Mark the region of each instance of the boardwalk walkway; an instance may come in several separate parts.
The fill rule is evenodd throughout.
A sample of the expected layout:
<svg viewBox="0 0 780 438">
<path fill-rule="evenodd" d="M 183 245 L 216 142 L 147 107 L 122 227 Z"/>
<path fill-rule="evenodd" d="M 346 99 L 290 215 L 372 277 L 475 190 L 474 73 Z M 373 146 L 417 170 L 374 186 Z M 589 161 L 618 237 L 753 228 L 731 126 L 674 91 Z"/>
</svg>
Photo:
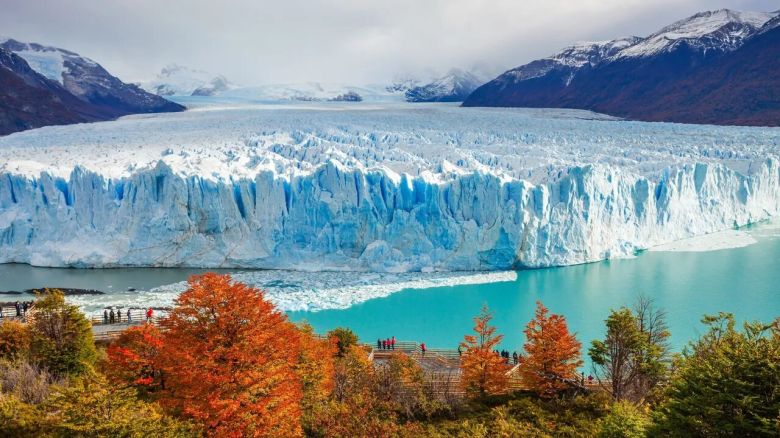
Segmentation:
<svg viewBox="0 0 780 438">
<path fill-rule="evenodd" d="M 395 349 L 382 349 L 376 348 L 376 344 L 363 344 L 371 361 L 378 366 L 386 364 L 394 355 L 405 354 L 417 363 L 440 391 L 447 391 L 454 394 L 462 392 L 458 384 L 460 377 L 460 354 L 457 350 L 434 348 L 427 348 L 423 354 L 420 343 L 408 341 L 395 341 Z M 117 338 L 127 328 L 147 323 L 146 309 L 131 309 L 128 321 L 126 308 L 118 318 L 115 314 L 114 323 L 107 322 L 102 314 L 89 316 L 95 341 L 105 343 Z M 507 375 L 509 379 L 509 390 L 515 390 L 525 389 L 520 378 L 517 365 L 512 364 L 510 359 L 507 368 Z M 3 317 L 0 321 L 19 320 L 34 318 L 34 311 L 28 311 L 26 316 L 17 317 L 15 308 L 11 306 L 0 307 L 0 313 Z M 578 381 L 571 381 L 572 385 L 591 390 L 598 390 L 600 385 L 596 382 L 587 382 L 583 384 Z M 155 311 L 153 317 L 149 322 L 158 326 L 163 312 Z"/>
</svg>

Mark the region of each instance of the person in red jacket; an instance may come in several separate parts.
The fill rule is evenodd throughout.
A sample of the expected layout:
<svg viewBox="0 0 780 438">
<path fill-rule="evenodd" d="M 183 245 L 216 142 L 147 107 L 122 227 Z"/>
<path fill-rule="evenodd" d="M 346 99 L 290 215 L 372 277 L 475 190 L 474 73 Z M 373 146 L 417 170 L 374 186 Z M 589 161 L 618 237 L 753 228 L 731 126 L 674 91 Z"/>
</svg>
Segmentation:
<svg viewBox="0 0 780 438">
<path fill-rule="evenodd" d="M 153 310 L 150 306 L 146 312 L 147 323 L 148 322 L 150 322 L 152 318 L 153 314 Z"/>
<path fill-rule="evenodd" d="M 421 343 L 422 344 L 420 346 L 423 357 L 425 354 L 427 349 L 425 343 Z"/>
<path fill-rule="evenodd" d="M 396 341 L 394 336 L 392 336 L 391 341 L 391 349 L 394 350 L 395 350 L 395 345 Z"/>
</svg>

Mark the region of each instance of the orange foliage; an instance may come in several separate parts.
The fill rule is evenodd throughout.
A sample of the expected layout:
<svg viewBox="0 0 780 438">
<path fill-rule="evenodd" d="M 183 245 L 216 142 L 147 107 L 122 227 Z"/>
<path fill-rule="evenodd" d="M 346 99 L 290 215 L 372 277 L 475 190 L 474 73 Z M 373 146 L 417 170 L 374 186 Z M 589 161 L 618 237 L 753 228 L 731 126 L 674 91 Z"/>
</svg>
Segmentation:
<svg viewBox="0 0 780 438">
<path fill-rule="evenodd" d="M 162 392 L 160 401 L 165 407 L 194 419 L 202 424 L 207 434 L 213 436 L 301 436 L 301 382 L 296 373 L 296 365 L 301 355 L 299 333 L 295 326 L 269 302 L 265 300 L 262 291 L 233 281 L 228 275 L 207 274 L 190 278 L 188 290 L 180 295 L 174 308 L 163 323 L 166 328 L 161 356 L 164 366 L 166 390 Z"/>
<path fill-rule="evenodd" d="M 379 438 L 388 437 L 422 436 L 413 425 L 398 425 L 398 414 L 393 410 L 391 404 L 380 397 L 375 367 L 368 357 L 368 352 L 360 346 L 351 345 L 344 351 L 343 356 L 336 359 L 334 370 L 334 386 L 333 395 L 323 415 L 316 416 L 310 436 L 320 436 L 328 438 L 353 437 Z"/>
<path fill-rule="evenodd" d="M 161 331 L 151 324 L 144 324 L 126 329 L 107 349 L 107 359 L 105 369 L 107 377 L 113 382 L 150 389 L 157 389 L 163 387 L 162 375 L 159 364 L 162 345 Z"/>
<path fill-rule="evenodd" d="M 489 325 L 492 318 L 487 306 L 483 306 L 480 315 L 474 318 L 475 324 L 474 329 L 475 335 L 466 335 L 461 345 L 463 351 L 461 359 L 461 384 L 467 392 L 481 396 L 500 393 L 506 390 L 508 382 L 507 373 L 509 368 L 505 360 L 494 351 L 504 336 L 495 334 L 496 328 Z"/>
<path fill-rule="evenodd" d="M 303 324 L 299 327 L 300 335 L 301 352 L 296 371 L 301 380 L 303 393 L 302 406 L 304 414 L 303 423 L 305 428 L 312 428 L 319 417 L 327 415 L 328 401 L 332 393 L 334 385 L 334 357 L 338 350 L 335 339 L 329 338 L 319 338 L 315 336 L 312 327 L 307 324 Z"/>
<path fill-rule="evenodd" d="M 551 396 L 568 385 L 562 379 L 575 379 L 577 368 L 582 365 L 580 349 L 581 345 L 569 331 L 564 317 L 556 314 L 548 315 L 548 309 L 538 301 L 534 319 L 530 321 L 524 332 L 527 340 L 524 346 L 525 354 L 520 363 L 520 373 L 525 383 L 533 390 L 544 396 Z"/>
<path fill-rule="evenodd" d="M 0 321 L 0 359 L 5 359 L 13 361 L 25 357 L 29 352 L 31 340 L 31 335 L 27 325 L 17 321 L 8 321 L 4 322 Z"/>
</svg>

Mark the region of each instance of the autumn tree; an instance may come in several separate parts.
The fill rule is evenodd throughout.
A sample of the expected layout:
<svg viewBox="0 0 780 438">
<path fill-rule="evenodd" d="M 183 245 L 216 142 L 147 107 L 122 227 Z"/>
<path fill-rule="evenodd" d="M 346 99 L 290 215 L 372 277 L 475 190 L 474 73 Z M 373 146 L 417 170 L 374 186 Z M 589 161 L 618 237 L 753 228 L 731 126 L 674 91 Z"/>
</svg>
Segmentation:
<svg viewBox="0 0 780 438">
<path fill-rule="evenodd" d="M 386 397 L 386 393 L 379 388 L 384 382 L 379 377 L 375 367 L 368 357 L 368 351 L 363 347 L 352 345 L 336 358 L 334 372 L 334 387 L 331 400 L 328 406 L 326 415 L 318 416 L 310 436 L 334 437 L 381 437 L 420 436 L 419 432 L 415 433 L 412 426 L 408 427 L 399 423 L 399 417 L 394 403 Z"/>
<path fill-rule="evenodd" d="M 328 338 L 335 340 L 337 347 L 337 353 L 339 357 L 343 357 L 350 348 L 358 343 L 358 337 L 349 328 L 338 327 L 326 333 Z"/>
<path fill-rule="evenodd" d="M 328 415 L 329 401 L 333 391 L 334 383 L 334 357 L 338 352 L 336 337 L 319 338 L 315 335 L 313 329 L 310 325 L 303 323 L 298 327 L 300 332 L 300 355 L 296 367 L 296 372 L 301 381 L 303 395 L 301 404 L 303 416 L 302 422 L 304 430 L 309 436 L 316 427 L 317 418 Z"/>
<path fill-rule="evenodd" d="M 35 303 L 30 325 L 32 336 L 30 351 L 31 360 L 38 365 L 46 368 L 57 375 L 76 375 L 87 371 L 93 366 L 97 356 L 92 334 L 92 327 L 90 322 L 77 307 L 66 303 L 62 292 L 58 290 L 47 290 Z"/>
<path fill-rule="evenodd" d="M 580 349 L 581 345 L 573 334 L 569 333 L 565 317 L 555 314 L 549 314 L 548 310 L 541 302 L 537 302 L 535 318 L 529 322 L 525 330 L 526 342 L 524 346 L 525 355 L 521 359 L 519 370 L 524 382 L 533 390 L 545 397 L 553 396 L 559 391 L 570 386 L 567 382 L 575 378 L 577 368 L 582 365 Z"/>
<path fill-rule="evenodd" d="M 614 398 L 618 400 L 628 399 L 631 395 L 631 387 L 636 380 L 639 372 L 638 360 L 644 340 L 638 326 L 636 318 L 630 309 L 623 308 L 612 311 L 606 321 L 607 332 L 604 340 L 594 340 L 590 349 L 589 354 L 593 363 L 596 376 L 607 383 L 607 389 Z"/>
<path fill-rule="evenodd" d="M 668 340 L 669 333 L 666 327 L 665 315 L 652 307 L 652 303 L 640 298 L 634 310 L 623 308 L 611 312 L 606 321 L 607 332 L 604 340 L 594 340 L 589 351 L 595 373 L 600 381 L 607 382 L 606 388 L 615 399 L 639 402 L 645 400 L 654 388 L 665 378 L 670 359 Z"/>
<path fill-rule="evenodd" d="M 301 356 L 299 335 L 295 326 L 264 297 L 262 291 L 233 281 L 229 275 L 210 274 L 190 277 L 189 288 L 178 297 L 170 314 L 164 319 L 163 344 L 161 353 L 166 390 L 161 393 L 160 402 L 172 411 L 191 418 L 202 424 L 206 433 L 212 436 L 302 436 L 301 419 L 301 383 L 296 371 L 296 364 Z"/>
<path fill-rule="evenodd" d="M 0 323 L 0 360 L 15 361 L 28 356 L 31 339 L 31 335 L 27 325 L 17 321 L 8 321 L 4 323 Z"/>
<path fill-rule="evenodd" d="M 163 343 L 161 332 L 154 324 L 143 324 L 127 328 L 107 349 L 107 359 L 104 367 L 107 376 L 112 383 L 135 387 L 143 393 L 148 393 L 164 388 L 164 377 L 161 367 L 161 360 L 160 353 Z"/>
<path fill-rule="evenodd" d="M 671 347 L 669 342 L 670 332 L 668 327 L 666 311 L 657 307 L 652 299 L 643 295 L 639 295 L 632 309 L 636 317 L 640 332 L 644 336 L 645 344 L 638 359 L 640 364 L 639 371 L 634 386 L 634 392 L 638 400 L 646 400 L 651 399 L 659 386 L 667 380 L 668 372 L 672 359 Z"/>
<path fill-rule="evenodd" d="M 421 420 L 430 418 L 437 415 L 452 413 L 452 406 L 446 397 L 451 394 L 446 394 L 447 387 L 434 387 L 435 383 L 445 378 L 442 374 L 432 375 L 421 367 L 413 358 L 404 353 L 399 352 L 392 355 L 385 361 L 376 367 L 375 373 L 377 380 L 377 397 L 391 404 L 393 409 L 403 418 L 407 420 Z"/>
<path fill-rule="evenodd" d="M 36 426 L 47 432 L 43 436 L 83 437 L 94 436 L 149 437 L 153 436 L 164 437 L 193 437 L 201 435 L 195 426 L 186 421 L 178 420 L 164 414 L 157 404 L 138 400 L 133 389 L 118 389 L 111 386 L 103 376 L 97 373 L 90 373 L 73 380 L 69 385 L 61 387 L 43 407 L 43 411 L 49 414 Z"/>
<path fill-rule="evenodd" d="M 508 368 L 505 359 L 495 353 L 495 349 L 503 339 L 503 335 L 496 335 L 496 328 L 490 325 L 492 315 L 486 305 L 483 305 L 480 314 L 474 318 L 474 335 L 465 335 L 464 340 L 460 345 L 462 349 L 461 366 L 461 384 L 465 391 L 473 395 L 482 396 L 499 393 L 507 389 L 508 379 L 507 374 Z"/>
</svg>

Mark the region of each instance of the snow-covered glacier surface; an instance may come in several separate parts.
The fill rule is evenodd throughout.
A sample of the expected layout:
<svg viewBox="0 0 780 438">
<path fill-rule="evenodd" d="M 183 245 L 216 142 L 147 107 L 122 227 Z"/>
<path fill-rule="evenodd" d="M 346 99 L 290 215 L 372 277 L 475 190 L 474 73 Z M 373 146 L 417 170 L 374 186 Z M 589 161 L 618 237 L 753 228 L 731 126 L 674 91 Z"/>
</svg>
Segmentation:
<svg viewBox="0 0 780 438">
<path fill-rule="evenodd" d="M 574 264 L 633 254 L 637 250 L 766 219 L 780 212 L 780 129 L 719 127 L 618 121 L 584 111 L 460 108 L 452 105 L 327 103 L 300 105 L 228 105 L 222 102 L 183 113 L 131 116 L 113 122 L 41 128 L 0 138 L 0 262 L 18 262 L 44 266 L 108 267 L 113 266 L 174 266 L 373 271 L 497 270 Z"/>
</svg>

